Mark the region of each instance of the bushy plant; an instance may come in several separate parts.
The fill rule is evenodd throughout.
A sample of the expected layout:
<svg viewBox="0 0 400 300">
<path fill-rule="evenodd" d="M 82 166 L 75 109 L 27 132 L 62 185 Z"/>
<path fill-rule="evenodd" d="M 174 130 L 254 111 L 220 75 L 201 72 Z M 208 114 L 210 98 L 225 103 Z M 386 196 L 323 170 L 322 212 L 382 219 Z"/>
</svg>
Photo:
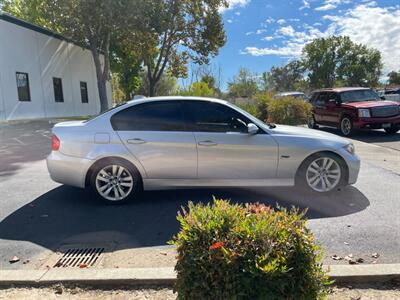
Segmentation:
<svg viewBox="0 0 400 300">
<path fill-rule="evenodd" d="M 268 109 L 269 105 L 273 99 L 274 93 L 270 92 L 264 92 L 262 93 L 258 93 L 254 98 L 256 102 L 257 112 L 257 113 L 256 117 L 263 121 L 267 121 L 268 117 Z"/>
<path fill-rule="evenodd" d="M 315 244 L 313 235 L 306 226 L 304 212 L 300 212 L 294 208 L 290 211 L 280 208 L 276 211 L 269 207 L 259 204 L 237 205 L 227 201 L 214 199 L 213 204 L 194 204 L 189 201 L 188 208 L 179 213 L 177 218 L 181 227 L 180 231 L 172 242 L 176 245 L 178 254 L 176 267 L 177 275 L 176 291 L 178 292 L 178 299 L 216 299 L 319 299 L 325 296 L 329 283 L 328 279 L 320 263 L 320 248 Z"/>
<path fill-rule="evenodd" d="M 306 124 L 311 116 L 312 105 L 304 100 L 298 99 L 291 97 L 283 97 L 285 98 L 275 99 L 271 100 L 268 105 L 268 121 L 274 123 L 290 125 L 299 125 Z"/>
<path fill-rule="evenodd" d="M 248 104 L 237 104 L 237 106 L 254 116 L 257 117 L 258 115 L 258 108 L 256 104 L 246 103 Z"/>
</svg>

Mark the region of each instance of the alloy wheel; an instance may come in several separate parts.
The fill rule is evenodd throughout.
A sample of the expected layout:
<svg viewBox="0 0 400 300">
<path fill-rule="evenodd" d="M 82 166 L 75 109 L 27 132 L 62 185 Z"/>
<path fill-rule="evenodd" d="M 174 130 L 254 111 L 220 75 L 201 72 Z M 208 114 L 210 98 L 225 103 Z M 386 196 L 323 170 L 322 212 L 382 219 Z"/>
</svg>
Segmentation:
<svg viewBox="0 0 400 300">
<path fill-rule="evenodd" d="M 319 192 L 326 192 L 330 191 L 336 187 L 339 183 L 341 179 L 341 169 L 338 163 L 332 158 L 326 157 L 322 157 L 314 160 L 308 167 L 306 173 L 306 177 L 307 183 L 312 190 Z"/>
<path fill-rule="evenodd" d="M 349 118 L 343 118 L 341 122 L 341 130 L 343 134 L 347 136 L 348 135 L 351 133 L 352 126 L 351 121 Z"/>
<path fill-rule="evenodd" d="M 98 172 L 95 180 L 97 192 L 104 198 L 111 201 L 120 201 L 126 198 L 131 192 L 133 188 L 134 184 L 133 178 L 130 172 L 125 168 L 123 166 L 114 164 L 115 165 L 110 165 L 103 168 Z"/>
</svg>

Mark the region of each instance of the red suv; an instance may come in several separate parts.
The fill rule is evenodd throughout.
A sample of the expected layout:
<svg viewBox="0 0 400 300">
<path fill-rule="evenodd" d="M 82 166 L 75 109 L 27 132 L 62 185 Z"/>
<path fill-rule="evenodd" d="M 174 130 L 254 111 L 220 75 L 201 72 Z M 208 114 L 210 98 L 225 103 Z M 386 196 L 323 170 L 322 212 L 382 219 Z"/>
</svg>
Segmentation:
<svg viewBox="0 0 400 300">
<path fill-rule="evenodd" d="M 309 128 L 318 128 L 318 125 L 332 126 L 340 129 L 341 133 L 345 136 L 351 135 L 355 129 L 364 128 L 378 129 L 383 128 L 388 134 L 393 134 L 399 131 L 400 127 L 400 103 L 389 101 L 385 101 L 379 97 L 377 93 L 368 88 L 334 88 L 313 91 L 310 101 L 313 107 L 312 111 L 313 115 L 308 124 Z"/>
</svg>

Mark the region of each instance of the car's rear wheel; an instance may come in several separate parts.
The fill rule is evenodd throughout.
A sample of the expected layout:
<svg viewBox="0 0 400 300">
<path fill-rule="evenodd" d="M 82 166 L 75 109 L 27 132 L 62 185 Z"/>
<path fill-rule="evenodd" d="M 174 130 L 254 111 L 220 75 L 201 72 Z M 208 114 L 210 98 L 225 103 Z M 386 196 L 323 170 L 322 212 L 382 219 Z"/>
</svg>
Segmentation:
<svg viewBox="0 0 400 300">
<path fill-rule="evenodd" d="M 301 166 L 297 175 L 296 183 L 301 186 L 312 192 L 325 193 L 335 190 L 343 184 L 346 173 L 346 169 L 343 161 L 338 157 L 330 153 L 319 153 L 311 156 L 305 160 Z"/>
<path fill-rule="evenodd" d="M 91 175 L 90 181 L 90 185 L 94 193 L 102 200 L 110 204 L 120 204 L 132 199 L 139 191 L 141 179 L 137 171 L 128 163 L 122 160 L 111 159 L 103 161 L 96 165 Z"/>
<path fill-rule="evenodd" d="M 340 126 L 340 131 L 342 135 L 346 136 L 350 136 L 353 132 L 353 124 L 351 118 L 347 116 L 345 116 L 341 119 Z"/>
<path fill-rule="evenodd" d="M 398 125 L 392 124 L 390 127 L 386 128 L 383 129 L 387 132 L 386 133 L 390 134 L 394 134 L 398 132 L 400 130 L 400 126 Z"/>
</svg>

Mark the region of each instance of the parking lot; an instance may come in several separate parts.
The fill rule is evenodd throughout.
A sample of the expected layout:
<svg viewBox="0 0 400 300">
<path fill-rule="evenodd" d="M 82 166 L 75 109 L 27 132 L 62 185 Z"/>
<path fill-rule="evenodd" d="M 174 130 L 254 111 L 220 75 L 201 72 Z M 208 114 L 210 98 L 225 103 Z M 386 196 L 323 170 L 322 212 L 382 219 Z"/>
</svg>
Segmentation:
<svg viewBox="0 0 400 300">
<path fill-rule="evenodd" d="M 121 251 L 128 255 L 131 262 L 135 260 L 135 251 L 144 247 L 156 247 L 158 254 L 160 246 L 166 246 L 167 242 L 179 230 L 176 218 L 176 212 L 189 201 L 210 201 L 213 196 L 242 203 L 259 201 L 273 206 L 277 204 L 289 208 L 293 205 L 302 209 L 308 208 L 307 216 L 310 220 L 309 225 L 315 234 L 318 242 L 325 248 L 325 263 L 346 263 L 329 258 L 335 254 L 341 256 L 351 254 L 355 257 L 363 257 L 366 263 L 377 261 L 381 263 L 400 263 L 400 194 L 399 190 L 400 172 L 396 171 L 400 160 L 400 133 L 389 137 L 383 132 L 361 132 L 355 136 L 356 146 L 363 153 L 361 170 L 358 182 L 353 186 L 347 187 L 329 196 L 306 196 L 293 189 L 206 189 L 144 192 L 137 201 L 121 206 L 106 206 L 96 200 L 86 191 L 52 182 L 48 175 L 45 160 L 50 150 L 50 129 L 52 125 L 46 121 L 0 125 L 0 269 L 21 268 L 36 268 L 43 265 L 42 261 L 62 244 L 100 244 L 109 245 L 110 259 L 113 263 L 112 254 Z M 385 155 L 381 164 L 367 157 Z M 10 264 L 9 259 L 15 255 L 22 259 L 18 263 Z M 370 257 L 372 253 L 379 253 L 379 259 Z M 124 261 L 120 261 L 118 267 L 124 267 Z M 134 265 L 141 266 L 140 260 Z"/>
</svg>

